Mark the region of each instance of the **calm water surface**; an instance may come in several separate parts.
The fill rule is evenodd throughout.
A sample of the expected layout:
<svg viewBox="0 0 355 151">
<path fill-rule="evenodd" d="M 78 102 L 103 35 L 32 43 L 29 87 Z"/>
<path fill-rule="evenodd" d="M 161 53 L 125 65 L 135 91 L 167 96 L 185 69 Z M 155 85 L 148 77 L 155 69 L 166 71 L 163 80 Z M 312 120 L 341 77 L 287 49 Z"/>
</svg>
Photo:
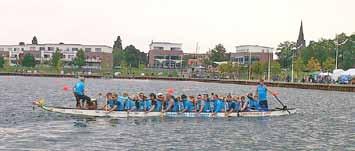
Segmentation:
<svg viewBox="0 0 355 151">
<path fill-rule="evenodd" d="M 31 105 L 32 101 L 40 97 L 45 98 L 48 105 L 65 106 L 74 106 L 75 102 L 71 92 L 62 90 L 65 85 L 72 86 L 76 81 L 76 79 L 0 76 L 0 150 L 110 150 L 238 150 L 355 150 L 355 93 L 295 89 L 287 88 L 271 88 L 280 93 L 280 96 L 289 107 L 294 107 L 298 108 L 298 113 L 290 116 L 259 118 L 234 118 L 226 119 L 190 118 L 136 118 L 122 119 L 100 118 L 89 118 L 45 112 Z M 191 82 L 156 81 L 142 80 L 113 80 L 87 79 L 88 95 L 93 96 L 100 92 L 143 92 L 147 93 L 154 92 L 166 92 L 166 88 L 175 88 L 178 95 L 184 93 L 190 95 L 201 93 L 213 92 L 224 95 L 230 93 L 237 95 L 242 95 L 255 90 L 253 86 Z M 270 96 L 269 102 L 273 108 L 278 106 Z"/>
</svg>

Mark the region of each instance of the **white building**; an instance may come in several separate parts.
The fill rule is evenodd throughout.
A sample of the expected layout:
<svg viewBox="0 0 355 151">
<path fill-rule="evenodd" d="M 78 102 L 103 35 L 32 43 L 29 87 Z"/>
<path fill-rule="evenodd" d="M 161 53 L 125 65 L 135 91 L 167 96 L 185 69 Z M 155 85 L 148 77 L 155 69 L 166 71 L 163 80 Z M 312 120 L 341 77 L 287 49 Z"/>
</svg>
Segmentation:
<svg viewBox="0 0 355 151">
<path fill-rule="evenodd" d="M 0 51 L 8 51 L 9 53 L 10 62 L 15 64 L 18 59 L 19 61 L 20 54 L 27 53 L 35 54 L 34 56 L 37 61 L 41 62 L 45 61 L 49 61 L 52 57 L 53 53 L 57 50 L 60 50 L 63 55 L 62 61 L 72 61 L 76 56 L 77 51 L 81 49 L 85 51 L 86 52 L 97 52 L 108 53 L 112 53 L 112 47 L 107 46 L 103 45 L 93 45 L 71 44 L 64 44 L 60 43 L 62 44 L 38 44 L 12 45 L 0 45 Z"/>
<path fill-rule="evenodd" d="M 241 46 L 236 46 L 236 51 L 235 53 L 231 53 L 231 61 L 236 62 L 237 62 L 240 64 L 248 64 L 257 61 L 266 62 L 270 60 L 273 60 L 273 51 L 274 49 L 270 47 L 255 45 L 239 45 Z"/>
<path fill-rule="evenodd" d="M 172 51 L 177 50 L 181 50 L 182 48 L 182 44 L 180 43 L 163 42 L 162 42 L 152 42 L 150 45 L 150 50 L 163 50 L 167 51 L 168 50 Z"/>
<path fill-rule="evenodd" d="M 182 50 L 182 44 L 180 43 L 160 42 L 153 42 L 149 45 L 150 49 L 148 53 L 148 66 L 152 68 L 169 68 L 167 69 L 174 68 L 182 68 L 182 59 L 184 54 Z"/>
</svg>

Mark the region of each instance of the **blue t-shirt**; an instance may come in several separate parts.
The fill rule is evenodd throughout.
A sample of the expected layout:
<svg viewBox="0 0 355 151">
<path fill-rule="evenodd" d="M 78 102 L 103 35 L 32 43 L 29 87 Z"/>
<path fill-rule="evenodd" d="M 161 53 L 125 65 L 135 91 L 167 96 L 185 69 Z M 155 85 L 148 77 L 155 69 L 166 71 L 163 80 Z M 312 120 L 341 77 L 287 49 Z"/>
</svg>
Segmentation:
<svg viewBox="0 0 355 151">
<path fill-rule="evenodd" d="M 216 100 L 215 101 L 214 106 L 215 104 L 214 110 L 215 108 L 214 112 L 222 112 L 224 109 L 224 105 L 223 101 L 222 101 L 218 99 Z"/>
<path fill-rule="evenodd" d="M 184 104 L 184 109 L 186 109 L 186 112 L 192 112 L 194 108 L 194 106 L 192 102 L 188 100 L 183 100 Z"/>
<path fill-rule="evenodd" d="M 76 83 L 74 87 L 74 93 L 76 93 L 78 95 L 84 95 L 85 87 L 84 82 L 80 81 Z"/>
<path fill-rule="evenodd" d="M 157 99 L 156 98 L 154 111 L 157 112 L 161 112 L 162 108 L 162 101 L 161 101 Z"/>
<path fill-rule="evenodd" d="M 260 101 L 266 101 L 267 99 L 267 89 L 265 85 L 262 85 L 258 84 L 257 86 L 257 90 L 258 96 Z"/>
<path fill-rule="evenodd" d="M 195 105 L 196 111 L 199 111 L 201 107 L 202 103 L 203 100 L 197 100 L 196 107 Z"/>
<path fill-rule="evenodd" d="M 211 112 L 211 101 L 202 100 L 204 101 L 203 104 L 204 102 L 203 112 Z"/>
<path fill-rule="evenodd" d="M 239 103 L 235 102 L 237 101 L 233 101 L 229 103 L 229 109 L 233 109 L 233 111 L 238 111 L 239 109 Z"/>
<path fill-rule="evenodd" d="M 115 100 L 108 100 L 107 103 L 108 107 L 111 108 L 113 108 L 116 104 L 117 106 L 117 101 Z"/>
<path fill-rule="evenodd" d="M 259 102 L 251 97 L 248 96 L 248 100 L 249 98 L 248 102 L 249 108 L 258 109 L 259 109 Z"/>
<path fill-rule="evenodd" d="M 142 106 L 140 107 L 142 110 L 149 111 L 151 107 L 151 100 L 147 99 L 145 101 L 144 99 L 140 105 Z"/>
<path fill-rule="evenodd" d="M 178 106 L 179 103 L 177 99 L 174 99 L 174 104 L 171 111 L 174 112 L 178 112 L 179 110 L 179 104 Z"/>
<path fill-rule="evenodd" d="M 123 111 L 125 108 L 125 102 L 128 101 L 128 97 L 119 96 L 117 100 L 118 103 L 117 104 L 118 111 Z"/>
<path fill-rule="evenodd" d="M 135 107 L 135 102 L 129 99 L 128 99 L 124 101 L 124 109 L 127 110 L 133 110 L 137 107 Z"/>
</svg>

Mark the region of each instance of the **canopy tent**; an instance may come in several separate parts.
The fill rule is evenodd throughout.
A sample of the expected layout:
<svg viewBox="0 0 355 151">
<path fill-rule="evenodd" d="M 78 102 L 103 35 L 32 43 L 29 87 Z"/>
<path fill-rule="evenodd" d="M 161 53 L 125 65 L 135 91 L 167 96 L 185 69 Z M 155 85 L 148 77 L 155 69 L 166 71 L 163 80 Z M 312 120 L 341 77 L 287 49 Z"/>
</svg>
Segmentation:
<svg viewBox="0 0 355 151">
<path fill-rule="evenodd" d="M 351 68 L 353 69 L 349 69 L 344 72 L 341 73 L 341 75 L 350 75 L 351 77 L 355 77 L 355 68 Z"/>
<path fill-rule="evenodd" d="M 338 80 L 340 76 L 344 71 L 343 69 L 337 69 L 333 70 L 333 72 L 332 77 L 331 75 L 332 80 L 337 81 Z"/>
</svg>

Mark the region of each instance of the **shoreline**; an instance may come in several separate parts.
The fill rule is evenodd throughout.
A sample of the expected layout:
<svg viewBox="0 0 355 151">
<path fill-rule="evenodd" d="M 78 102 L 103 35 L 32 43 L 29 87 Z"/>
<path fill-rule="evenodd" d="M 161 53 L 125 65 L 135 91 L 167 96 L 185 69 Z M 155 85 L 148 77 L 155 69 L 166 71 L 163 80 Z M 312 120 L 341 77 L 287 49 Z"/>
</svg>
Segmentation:
<svg viewBox="0 0 355 151">
<path fill-rule="evenodd" d="M 355 85 L 347 85 L 331 84 L 309 83 L 292 83 L 276 81 L 270 81 L 272 82 L 265 81 L 266 86 L 277 87 L 289 88 L 308 89 L 321 90 L 332 91 L 351 92 L 355 92 Z M 239 80 L 217 79 L 208 79 L 190 78 L 168 77 L 145 76 L 118 76 L 120 77 L 109 78 L 112 79 L 126 79 L 149 80 L 156 80 L 179 81 L 193 81 L 200 82 L 217 83 L 228 84 L 249 85 L 256 85 L 258 82 L 254 80 Z M 0 72 L 0 76 L 23 76 L 42 77 L 46 77 L 69 78 L 74 78 L 77 76 L 75 75 L 69 75 L 41 73 L 16 73 L 4 72 Z M 86 78 L 105 78 L 105 76 L 97 75 L 82 75 Z"/>
</svg>

